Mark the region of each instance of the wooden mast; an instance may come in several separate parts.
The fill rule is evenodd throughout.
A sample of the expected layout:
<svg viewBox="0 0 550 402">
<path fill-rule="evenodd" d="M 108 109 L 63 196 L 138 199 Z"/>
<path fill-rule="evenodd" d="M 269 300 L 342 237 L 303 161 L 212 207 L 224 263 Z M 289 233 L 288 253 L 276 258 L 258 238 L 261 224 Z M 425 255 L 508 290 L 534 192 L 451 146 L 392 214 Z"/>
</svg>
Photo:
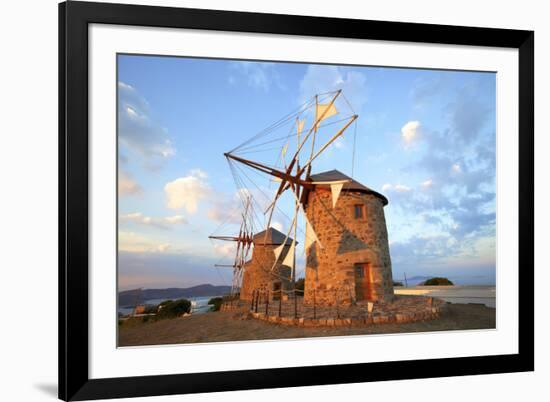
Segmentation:
<svg viewBox="0 0 550 402">
<path fill-rule="evenodd" d="M 237 248 L 233 264 L 215 264 L 214 267 L 229 267 L 234 269 L 233 276 L 231 293 L 234 294 L 238 284 L 248 253 L 253 242 L 253 233 L 249 232 L 249 228 L 247 227 L 248 211 L 250 204 L 250 197 L 248 197 L 246 201 L 244 213 L 242 215 L 242 219 L 238 236 L 232 236 L 225 235 L 217 236 L 213 235 L 207 236 L 211 239 L 226 241 L 233 241 L 237 243 Z"/>
</svg>

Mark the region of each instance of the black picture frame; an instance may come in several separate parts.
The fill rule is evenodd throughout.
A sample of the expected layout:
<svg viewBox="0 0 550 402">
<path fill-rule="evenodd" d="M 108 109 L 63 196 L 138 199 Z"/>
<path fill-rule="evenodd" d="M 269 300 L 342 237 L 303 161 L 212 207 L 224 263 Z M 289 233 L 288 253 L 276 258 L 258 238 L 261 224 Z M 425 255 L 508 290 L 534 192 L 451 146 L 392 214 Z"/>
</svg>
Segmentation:
<svg viewBox="0 0 550 402">
<path fill-rule="evenodd" d="M 71 1 L 59 4 L 59 398 L 66 400 L 82 400 L 222 391 L 451 376 L 528 371 L 534 371 L 534 32 L 517 30 L 329 18 L 131 5 Z M 312 36 L 513 48 L 519 51 L 519 259 L 518 263 L 519 313 L 519 342 L 517 354 L 320 366 L 98 379 L 89 379 L 88 320 L 89 253 L 88 220 L 88 25 L 92 23 L 258 33 Z"/>
</svg>

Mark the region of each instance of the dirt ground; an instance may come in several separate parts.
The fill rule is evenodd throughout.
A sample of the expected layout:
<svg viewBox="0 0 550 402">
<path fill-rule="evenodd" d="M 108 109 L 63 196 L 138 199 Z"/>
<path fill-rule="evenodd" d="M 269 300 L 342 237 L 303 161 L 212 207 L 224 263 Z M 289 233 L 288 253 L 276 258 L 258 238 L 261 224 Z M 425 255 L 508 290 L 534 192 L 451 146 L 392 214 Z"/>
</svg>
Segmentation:
<svg viewBox="0 0 550 402">
<path fill-rule="evenodd" d="M 242 313 L 230 312 L 215 312 L 193 315 L 187 317 L 150 322 L 135 322 L 127 321 L 119 326 L 119 346 L 133 346 L 215 342 L 272 339 L 314 337 L 371 334 L 421 332 L 453 330 L 480 329 L 488 329 L 495 328 L 496 320 L 495 309 L 475 304 L 449 304 L 447 310 L 439 319 L 428 321 L 399 324 L 394 323 L 355 327 L 303 327 L 285 326 L 266 322 L 250 318 L 244 319 Z"/>
</svg>

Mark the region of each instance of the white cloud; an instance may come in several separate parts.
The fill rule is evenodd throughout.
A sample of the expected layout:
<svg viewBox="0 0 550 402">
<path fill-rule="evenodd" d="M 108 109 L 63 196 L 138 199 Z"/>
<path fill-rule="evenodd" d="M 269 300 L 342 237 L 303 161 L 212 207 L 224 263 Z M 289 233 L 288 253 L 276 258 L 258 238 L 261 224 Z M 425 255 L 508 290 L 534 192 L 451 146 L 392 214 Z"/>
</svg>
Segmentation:
<svg viewBox="0 0 550 402">
<path fill-rule="evenodd" d="M 421 187 L 424 189 L 428 189 L 428 188 L 432 187 L 433 183 L 433 180 L 431 179 L 427 179 L 429 180 L 426 180 L 421 183 Z"/>
<path fill-rule="evenodd" d="M 168 208 L 175 209 L 185 209 L 188 213 L 193 214 L 197 212 L 199 204 L 202 200 L 208 197 L 212 194 L 212 190 L 205 180 L 205 173 L 195 168 L 188 176 L 178 178 L 175 180 L 166 184 L 164 188 L 166 197 L 166 204 Z"/>
<path fill-rule="evenodd" d="M 120 142 L 123 146 L 145 158 L 146 164 L 151 164 L 151 159 L 160 160 L 168 158 L 174 155 L 176 151 L 168 135 L 167 130 L 152 118 L 148 102 L 134 87 L 123 82 L 118 82 L 118 104 L 118 133 Z"/>
<path fill-rule="evenodd" d="M 124 231 L 118 231 L 118 251 L 124 252 L 141 253 L 163 253 L 167 251 L 171 248 L 171 244 L 157 242 L 144 236 L 134 232 Z"/>
<path fill-rule="evenodd" d="M 131 213 L 119 216 L 119 221 L 121 222 L 130 221 L 134 222 L 137 221 L 141 221 L 143 217 L 142 213 L 137 212 L 135 213 Z"/>
<path fill-rule="evenodd" d="M 316 94 L 342 89 L 344 96 L 351 104 L 355 112 L 359 113 L 363 106 L 367 100 L 367 95 L 366 74 L 355 71 L 349 69 L 351 68 L 326 65 L 309 65 L 306 72 L 300 84 L 300 98 L 302 103 Z"/>
<path fill-rule="evenodd" d="M 190 175 L 193 176 L 197 177 L 201 179 L 205 179 L 208 178 L 208 174 L 204 171 L 198 168 L 194 169 L 193 169 L 190 171 Z"/>
<path fill-rule="evenodd" d="M 268 203 L 265 198 L 265 194 L 269 191 L 261 186 L 259 187 L 264 190 L 240 188 L 234 194 L 217 193 L 215 198 L 211 202 L 210 208 L 207 212 L 207 217 L 212 221 L 236 224 L 240 224 L 242 221 L 242 215 L 244 208 L 245 199 L 248 197 L 253 198 L 252 207 L 259 207 L 263 212 L 267 207 Z"/>
<path fill-rule="evenodd" d="M 130 90 L 134 90 L 134 87 L 121 81 L 118 82 L 119 89 Z"/>
<path fill-rule="evenodd" d="M 171 246 L 168 244 L 158 244 L 155 251 L 162 253 L 168 251 Z"/>
<path fill-rule="evenodd" d="M 168 223 L 173 225 L 176 224 L 183 224 L 187 223 L 186 219 L 181 215 L 174 215 L 176 216 L 171 216 L 162 218 L 164 221 Z"/>
<path fill-rule="evenodd" d="M 405 185 L 399 184 L 398 184 L 394 186 L 395 191 L 403 193 L 403 192 L 407 192 L 411 191 L 411 188 Z"/>
<path fill-rule="evenodd" d="M 207 212 L 207 216 L 210 220 L 218 222 L 223 222 L 236 224 L 240 224 L 242 220 L 240 209 L 240 200 L 236 197 L 231 198 L 226 196 L 222 196 L 218 195 Z"/>
<path fill-rule="evenodd" d="M 408 121 L 401 129 L 401 135 L 402 139 L 407 147 L 409 146 L 418 138 L 421 126 L 419 121 Z"/>
<path fill-rule="evenodd" d="M 119 196 L 138 195 L 142 194 L 143 190 L 141 186 L 136 182 L 133 179 L 129 173 L 120 170 L 118 177 L 118 192 Z"/>
<path fill-rule="evenodd" d="M 230 64 L 230 67 L 240 75 L 245 78 L 249 86 L 255 89 L 260 89 L 266 92 L 275 84 L 281 89 L 285 88 L 276 69 L 276 64 L 274 63 L 247 61 L 237 61 Z M 236 84 L 237 80 L 236 76 L 230 74 L 229 83 L 232 85 Z"/>
<path fill-rule="evenodd" d="M 409 187 L 405 185 L 401 184 L 396 184 L 394 185 L 387 183 L 382 186 L 382 191 L 391 192 L 391 191 L 401 193 L 411 192 L 409 191 L 413 190 Z"/>
<path fill-rule="evenodd" d="M 271 225 L 272 227 L 281 232 L 283 232 L 283 227 L 282 223 L 281 223 L 277 221 L 273 221 Z"/>
<path fill-rule="evenodd" d="M 456 164 L 453 164 L 451 168 L 453 172 L 457 173 L 461 173 L 462 169 L 460 164 L 458 163 L 454 163 Z"/>
<path fill-rule="evenodd" d="M 159 218 L 146 216 L 139 212 L 135 212 L 119 216 L 119 223 L 127 223 L 129 222 L 143 225 L 152 226 L 163 229 L 168 229 L 175 225 L 186 224 L 187 220 L 181 215 L 177 215 Z"/>
<path fill-rule="evenodd" d="M 236 256 L 235 255 L 235 243 L 231 242 L 226 242 L 222 243 L 217 243 L 213 244 L 215 253 L 221 256 L 230 257 Z"/>
</svg>

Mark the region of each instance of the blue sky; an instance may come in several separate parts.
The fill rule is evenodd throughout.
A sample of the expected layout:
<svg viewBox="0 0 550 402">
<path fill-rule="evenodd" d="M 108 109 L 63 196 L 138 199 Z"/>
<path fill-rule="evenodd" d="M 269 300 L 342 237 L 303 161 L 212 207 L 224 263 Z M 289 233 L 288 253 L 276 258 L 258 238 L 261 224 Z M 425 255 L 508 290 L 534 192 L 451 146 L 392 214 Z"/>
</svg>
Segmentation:
<svg viewBox="0 0 550 402">
<path fill-rule="evenodd" d="M 395 279 L 420 275 L 444 275 L 463 283 L 495 283 L 495 109 L 496 77 L 494 73 L 257 62 L 121 55 L 118 60 L 119 208 L 119 285 L 121 289 L 140 287 L 180 287 L 204 283 L 231 284 L 231 270 L 212 267 L 215 262 L 230 262 L 232 244 L 214 243 L 207 238 L 211 234 L 230 234 L 236 230 L 238 206 L 237 188 L 223 154 L 254 135 L 316 94 L 341 88 L 353 111 L 360 116 L 355 127 L 351 128 L 314 163 L 313 173 L 335 169 L 351 176 L 355 132 L 354 179 L 388 196 L 389 204 L 385 209 Z M 289 223 L 284 214 L 275 214 L 273 225 L 285 231 Z M 268 179 L 259 185 L 268 193 L 270 188 Z"/>
</svg>

